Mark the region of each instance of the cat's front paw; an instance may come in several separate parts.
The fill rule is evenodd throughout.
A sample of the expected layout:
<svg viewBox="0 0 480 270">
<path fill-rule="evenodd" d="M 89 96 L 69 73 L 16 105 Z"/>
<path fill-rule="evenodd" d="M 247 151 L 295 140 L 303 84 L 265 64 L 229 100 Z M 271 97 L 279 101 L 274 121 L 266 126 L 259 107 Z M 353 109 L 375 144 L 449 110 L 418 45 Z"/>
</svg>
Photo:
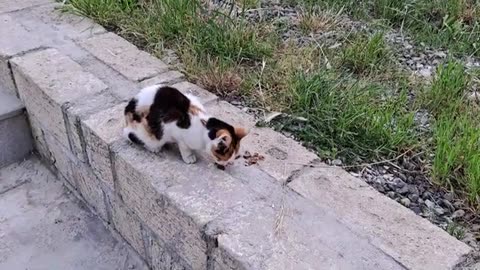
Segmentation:
<svg viewBox="0 0 480 270">
<path fill-rule="evenodd" d="M 196 158 L 195 154 L 191 153 L 190 155 L 182 155 L 182 158 L 184 162 L 188 164 L 192 164 L 196 162 L 197 160 L 197 156 Z"/>
<path fill-rule="evenodd" d="M 160 152 L 162 148 L 160 147 L 156 147 L 146 146 L 146 149 L 150 151 L 151 152 L 155 153 L 156 154 Z"/>
</svg>

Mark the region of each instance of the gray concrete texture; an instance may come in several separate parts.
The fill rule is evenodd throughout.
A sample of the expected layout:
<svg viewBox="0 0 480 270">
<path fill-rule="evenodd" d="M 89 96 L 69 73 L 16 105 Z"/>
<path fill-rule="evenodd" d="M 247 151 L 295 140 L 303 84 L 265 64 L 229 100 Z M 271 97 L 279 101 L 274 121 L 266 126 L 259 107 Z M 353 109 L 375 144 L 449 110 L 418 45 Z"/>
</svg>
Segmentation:
<svg viewBox="0 0 480 270">
<path fill-rule="evenodd" d="M 8 93 L 0 86 L 0 168 L 27 157 L 33 149 L 32 139 L 30 129 L 26 117 L 23 104 L 14 96 L 10 92 Z"/>
<path fill-rule="evenodd" d="M 108 231 L 100 219 L 91 213 L 84 204 L 73 196 L 52 173 L 34 157 L 23 162 L 0 169 L 0 269 L 17 270 L 23 269 L 36 270 L 49 270 L 60 269 L 83 270 L 92 269 L 107 270 L 148 269 L 136 252 L 119 238 Z"/>
<path fill-rule="evenodd" d="M 309 168 L 308 164 L 318 164 L 318 157 L 294 141 L 270 129 L 255 127 L 253 118 L 193 83 L 184 81 L 181 73 L 168 70 L 168 66 L 119 37 L 90 22 L 71 15 L 59 16 L 55 9 L 58 5 L 40 2 L 27 9 L 20 3 L 18 9 L 9 9 L 2 15 L 5 28 L 19 30 L 15 33 L 2 29 L 2 33 L 10 40 L 5 49 L 0 48 L 0 59 L 5 59 L 7 70 L 0 76 L 14 82 L 15 90 L 25 103 L 37 151 L 49 167 L 87 202 L 94 213 L 107 222 L 133 247 L 152 269 L 405 269 L 451 269 L 470 252 L 470 248 L 424 220 L 343 172 L 331 167 L 320 170 Z M 230 122 L 250 128 L 250 133 L 243 141 L 244 150 L 266 156 L 258 165 L 246 166 L 239 160 L 224 171 L 220 171 L 202 157 L 197 164 L 184 165 L 175 146 L 155 155 L 132 145 L 121 138 L 123 103 L 136 94 L 140 87 L 153 82 L 165 82 L 179 88 L 182 92 L 197 94 L 213 114 Z M 28 48 L 11 46 L 30 40 Z"/>
</svg>

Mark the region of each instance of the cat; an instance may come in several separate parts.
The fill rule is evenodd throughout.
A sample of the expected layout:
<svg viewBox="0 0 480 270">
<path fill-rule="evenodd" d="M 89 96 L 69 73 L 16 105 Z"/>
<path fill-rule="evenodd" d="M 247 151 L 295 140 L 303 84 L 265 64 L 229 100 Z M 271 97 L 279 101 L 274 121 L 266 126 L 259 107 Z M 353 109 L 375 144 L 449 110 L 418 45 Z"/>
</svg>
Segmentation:
<svg viewBox="0 0 480 270">
<path fill-rule="evenodd" d="M 175 88 L 163 85 L 153 85 L 144 88 L 133 98 L 127 104 L 124 111 L 126 125 L 123 130 L 123 136 L 135 144 L 140 145 L 153 152 L 159 152 L 166 143 L 177 143 L 183 161 L 188 164 L 196 163 L 197 158 L 194 151 L 205 151 L 215 162 L 220 169 L 225 169 L 225 166 L 239 156 L 240 141 L 248 134 L 248 130 L 242 127 L 235 127 L 219 119 L 209 116 L 198 98 L 190 94 L 185 95 Z"/>
</svg>

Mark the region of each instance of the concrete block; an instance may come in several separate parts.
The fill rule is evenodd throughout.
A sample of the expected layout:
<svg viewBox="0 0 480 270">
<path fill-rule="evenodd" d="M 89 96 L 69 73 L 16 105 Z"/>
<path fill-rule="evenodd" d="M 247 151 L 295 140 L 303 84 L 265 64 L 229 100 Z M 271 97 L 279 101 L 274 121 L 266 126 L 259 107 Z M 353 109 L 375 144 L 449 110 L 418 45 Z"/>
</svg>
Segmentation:
<svg viewBox="0 0 480 270">
<path fill-rule="evenodd" d="M 16 90 L 12 75 L 8 61 L 13 56 L 27 52 L 39 47 L 44 43 L 38 36 L 29 34 L 27 30 L 23 28 L 23 26 L 18 23 L 9 15 L 2 15 L 0 18 L 0 36 L 2 37 L 0 40 L 0 86 L 3 86 L 8 93 L 16 96 Z M 5 2 L 0 6 L 0 10 L 5 7 Z M 15 5 L 13 1 L 11 5 Z"/>
<path fill-rule="evenodd" d="M 50 166 L 54 168 L 58 174 L 60 174 L 69 184 L 75 188 L 77 188 L 76 177 L 75 171 L 77 166 L 76 166 L 74 157 L 71 153 L 68 148 L 64 147 L 58 140 L 58 139 L 49 133 L 43 130 L 43 134 L 50 157 Z"/>
<path fill-rule="evenodd" d="M 112 33 L 105 33 L 107 34 L 98 35 L 84 41 L 80 42 L 80 46 L 127 78 L 133 81 L 139 81 L 167 71 L 168 67 L 163 62 L 147 53 L 140 50 L 130 43 L 122 38 Z"/>
<path fill-rule="evenodd" d="M 0 6 L 0 14 L 19 10 L 31 7 L 38 6 L 44 4 L 51 3 L 51 1 L 47 0 L 24 0 L 20 1 L 12 0 L 3 0 L 1 5 Z"/>
<path fill-rule="evenodd" d="M 122 103 L 115 106 L 93 114 L 81 123 L 82 131 L 85 141 L 85 146 L 89 164 L 98 178 L 106 184 L 110 189 L 114 190 L 114 179 L 112 171 L 112 165 L 110 157 L 110 146 L 117 140 L 122 139 L 122 129 L 124 125 L 124 109 L 127 103 Z"/>
<path fill-rule="evenodd" d="M 90 54 L 80 59 L 76 60 L 84 69 L 91 73 L 96 75 L 99 79 L 105 82 L 108 86 L 108 92 L 115 97 L 120 100 L 125 101 L 129 101 L 132 97 L 138 93 L 140 86 L 135 82 L 129 80 L 109 66 L 101 61 Z"/>
<path fill-rule="evenodd" d="M 76 40 L 89 38 L 97 34 L 105 33 L 106 31 L 103 27 L 88 18 L 78 16 L 68 12 L 63 12 L 60 10 L 64 4 L 60 3 L 51 3 L 51 4 L 39 6 L 31 9 L 28 12 L 31 18 L 51 26 L 57 31 L 61 32 L 63 35 L 71 39 Z"/>
<path fill-rule="evenodd" d="M 125 142 L 121 142 L 113 148 L 118 191 L 124 201 L 139 217 L 173 252 L 189 263 L 192 269 L 205 269 L 207 259 L 206 255 L 207 243 L 203 237 L 203 227 L 223 212 L 236 205 L 258 199 L 256 194 L 246 189 L 244 183 L 202 160 L 197 161 L 197 164 L 188 165 L 184 164 L 176 150 L 170 151 L 164 150 L 159 156 Z"/>
<path fill-rule="evenodd" d="M 125 206 L 122 202 L 116 195 L 111 198 L 112 212 L 112 221 L 115 228 L 140 255 L 146 260 L 146 253 L 145 246 L 143 240 L 143 235 L 142 226 L 140 222 L 134 213 Z"/>
<path fill-rule="evenodd" d="M 361 180 L 352 176 L 341 169 L 329 167 L 319 167 L 306 170 L 297 176 L 289 185 L 294 190 L 303 196 L 309 199 L 319 207 L 330 210 L 337 218 L 354 232 L 363 236 L 380 250 L 403 265 L 408 269 L 452 269 L 454 265 L 460 261 L 462 256 L 467 254 L 471 249 L 465 244 L 457 240 L 444 231 L 383 195 L 379 193 Z"/>
<path fill-rule="evenodd" d="M 27 117 L 29 124 L 31 130 L 34 148 L 38 154 L 42 157 L 42 159 L 46 161 L 47 164 L 52 164 L 53 162 L 50 151 L 49 151 L 47 143 L 46 143 L 44 131 L 40 123 L 34 116 L 30 115 L 27 116 Z"/>
<path fill-rule="evenodd" d="M 140 82 L 140 87 L 142 88 L 153 85 L 158 84 L 169 85 L 181 82 L 184 78 L 183 74 L 177 71 L 168 71 L 166 72 L 161 74 L 154 77 Z"/>
<path fill-rule="evenodd" d="M 77 63 L 53 49 L 48 49 L 31 53 L 11 60 L 12 66 L 20 97 L 25 104 L 28 113 L 34 115 L 37 120 L 41 122 L 42 126 L 57 138 L 62 145 L 69 147 L 69 142 L 63 114 L 62 107 L 65 103 L 70 102 L 96 94 L 106 89 L 106 85 L 91 74 L 84 71 Z"/>
<path fill-rule="evenodd" d="M 209 252 L 211 260 L 210 264 L 214 265 L 214 269 L 345 269 L 404 269 L 404 267 L 372 245 L 364 238 L 354 233 L 327 212 L 314 206 L 310 202 L 285 188 L 281 196 L 275 196 L 251 203 L 245 203 L 235 207 L 207 225 L 206 232 L 216 243 Z"/>
<path fill-rule="evenodd" d="M 208 103 L 204 106 L 208 114 L 212 116 L 222 120 L 228 123 L 233 126 L 243 127 L 248 129 L 252 129 L 255 125 L 255 121 L 254 117 L 244 112 L 230 103 L 223 101 L 216 101 Z"/>
<path fill-rule="evenodd" d="M 9 65 L 8 60 L 2 59 L 0 57 L 0 85 L 4 86 L 5 93 L 6 92 L 11 95 L 16 96 L 17 96 L 17 93 L 14 81 L 13 82 L 13 78 Z"/>
<path fill-rule="evenodd" d="M 177 83 L 172 86 L 176 88 L 180 91 L 185 94 L 190 94 L 198 97 L 201 103 L 205 105 L 209 102 L 210 102 L 215 100 L 219 98 L 217 96 L 198 86 L 189 82 L 185 81 L 183 82 Z"/>
<path fill-rule="evenodd" d="M 73 174 L 74 180 L 76 184 L 77 189 L 85 200 L 98 216 L 106 222 L 110 222 L 109 218 L 109 214 L 110 208 L 109 201 L 103 189 L 100 181 L 95 175 L 92 170 L 87 164 L 80 162 L 75 162 L 71 165 L 75 167 L 71 170 L 73 170 Z M 113 195 L 113 190 L 108 193 Z M 105 188 L 107 193 L 108 189 Z"/>
<path fill-rule="evenodd" d="M 81 121 L 86 119 L 93 114 L 121 103 L 109 93 L 105 91 L 97 95 L 92 96 L 86 99 L 81 99 L 74 102 L 66 104 L 63 108 L 66 127 L 69 137 L 69 142 L 73 153 L 81 162 L 87 162 L 87 158 L 85 141 L 81 125 Z"/>
<path fill-rule="evenodd" d="M 155 234 L 148 229 L 146 229 L 144 238 L 146 241 L 146 248 L 148 249 L 147 253 L 149 254 L 149 264 L 153 270 L 188 270 L 192 269 L 187 262 L 186 262 L 163 242 L 156 237 Z"/>
<path fill-rule="evenodd" d="M 316 155 L 308 150 L 292 139 L 288 138 L 283 135 L 268 128 L 256 128 L 251 129 L 250 133 L 242 140 L 242 148 L 248 151 L 252 154 L 257 153 L 264 156 L 264 160 L 260 161 L 255 165 L 283 183 L 293 175 L 297 171 L 319 158 Z"/>
</svg>

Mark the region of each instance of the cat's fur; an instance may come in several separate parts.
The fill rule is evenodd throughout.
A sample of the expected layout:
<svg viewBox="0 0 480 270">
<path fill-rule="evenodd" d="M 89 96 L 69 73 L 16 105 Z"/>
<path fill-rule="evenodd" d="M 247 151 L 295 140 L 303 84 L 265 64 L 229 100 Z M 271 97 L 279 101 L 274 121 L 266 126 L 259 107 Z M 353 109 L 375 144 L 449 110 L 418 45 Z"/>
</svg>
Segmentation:
<svg viewBox="0 0 480 270">
<path fill-rule="evenodd" d="M 152 152 L 158 152 L 167 143 L 177 143 L 182 159 L 188 164 L 196 162 L 194 151 L 205 151 L 212 157 L 217 164 L 224 166 L 238 155 L 241 139 L 249 133 L 244 128 L 234 127 L 222 121 L 207 114 L 204 107 L 195 96 L 181 94 L 179 90 L 168 86 L 154 85 L 143 89 L 133 98 L 129 102 L 124 111 L 126 126 L 123 131 L 124 136 L 132 142 L 143 146 Z"/>
</svg>

